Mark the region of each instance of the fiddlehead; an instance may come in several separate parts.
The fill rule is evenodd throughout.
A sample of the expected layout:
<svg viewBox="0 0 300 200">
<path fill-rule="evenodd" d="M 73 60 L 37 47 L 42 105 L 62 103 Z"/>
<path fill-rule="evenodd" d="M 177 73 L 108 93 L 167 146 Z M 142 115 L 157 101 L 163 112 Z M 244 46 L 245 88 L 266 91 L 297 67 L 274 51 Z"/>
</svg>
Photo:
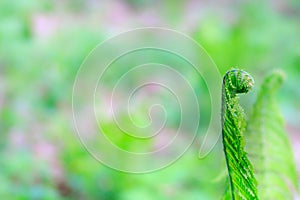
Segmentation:
<svg viewBox="0 0 300 200">
<path fill-rule="evenodd" d="M 254 84 L 253 78 L 246 72 L 242 70 L 234 69 L 226 73 L 223 80 L 222 97 L 222 130 L 223 146 L 225 154 L 229 177 L 230 187 L 232 199 L 257 199 L 256 179 L 255 179 L 252 166 L 244 149 L 244 142 L 243 135 L 246 125 L 244 112 L 238 102 L 238 98 L 237 94 L 246 93 L 251 90 Z"/>
</svg>

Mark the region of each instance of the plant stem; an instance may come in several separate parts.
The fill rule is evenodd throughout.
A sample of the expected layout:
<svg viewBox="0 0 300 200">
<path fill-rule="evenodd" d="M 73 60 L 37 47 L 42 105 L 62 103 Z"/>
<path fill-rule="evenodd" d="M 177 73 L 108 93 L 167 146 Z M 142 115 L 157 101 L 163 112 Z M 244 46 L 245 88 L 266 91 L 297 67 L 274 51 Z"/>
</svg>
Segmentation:
<svg viewBox="0 0 300 200">
<path fill-rule="evenodd" d="M 246 126 L 245 116 L 243 110 L 239 104 L 237 94 L 246 93 L 251 90 L 254 84 L 253 78 L 246 72 L 242 70 L 234 69 L 227 72 L 223 78 L 222 95 L 222 116 L 221 120 L 222 124 L 222 133 L 223 145 L 229 177 L 231 195 L 233 200 L 238 199 L 257 199 L 256 179 L 255 179 L 252 166 L 244 149 L 243 133 Z"/>
</svg>

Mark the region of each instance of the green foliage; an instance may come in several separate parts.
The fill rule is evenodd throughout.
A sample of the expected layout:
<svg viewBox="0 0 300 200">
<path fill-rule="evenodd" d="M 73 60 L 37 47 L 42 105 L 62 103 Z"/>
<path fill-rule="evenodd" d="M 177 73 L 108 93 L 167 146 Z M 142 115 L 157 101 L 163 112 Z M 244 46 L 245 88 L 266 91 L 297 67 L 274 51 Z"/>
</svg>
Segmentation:
<svg viewBox="0 0 300 200">
<path fill-rule="evenodd" d="M 252 87 L 254 82 L 250 75 L 241 70 L 231 70 L 224 76 L 223 87 L 222 133 L 223 137 L 223 142 L 229 176 L 229 184 L 223 196 L 223 199 L 262 199 L 293 199 L 293 192 L 299 188 L 298 179 L 292 151 L 287 135 L 284 129 L 284 122 L 275 99 L 275 95 L 278 89 L 282 84 L 284 77 L 283 71 L 275 71 L 266 77 L 260 89 L 257 100 L 254 106 L 252 114 L 248 122 L 245 131 L 246 124 L 244 112 L 238 103 L 238 98 L 235 94 L 248 92 Z M 246 150 L 249 154 L 244 151 L 244 137 L 246 142 Z"/>
<path fill-rule="evenodd" d="M 246 125 L 244 113 L 238 102 L 238 98 L 237 94 L 242 93 L 247 93 L 253 86 L 254 82 L 251 76 L 245 71 L 234 69 L 235 70 L 228 71 L 224 77 L 223 81 L 222 102 L 222 131 L 223 143 L 226 160 L 229 176 L 230 188 L 232 196 L 232 199 L 258 199 L 257 195 L 256 182 L 253 171 L 253 168 L 250 162 L 244 149 L 243 133 Z"/>
<path fill-rule="evenodd" d="M 286 133 L 284 129 L 284 122 L 275 99 L 275 95 L 279 87 L 283 83 L 284 74 L 280 71 L 274 71 L 273 73 L 266 77 L 260 89 L 260 91 L 247 127 L 246 133 L 245 135 L 247 152 L 249 153 L 249 157 L 253 164 L 255 172 L 255 175 L 258 181 L 258 194 L 260 198 L 265 200 L 272 199 L 293 199 L 291 187 L 298 188 L 297 175 L 294 162 L 292 150 Z"/>
<path fill-rule="evenodd" d="M 192 151 L 187 153 L 173 165 L 156 173 L 131 176 L 113 171 L 96 162 L 82 147 L 74 135 L 71 120 L 70 108 L 72 85 L 76 72 L 86 55 L 100 42 L 122 31 L 143 25 L 150 26 L 169 26 L 190 35 L 207 50 L 223 74 L 228 70 L 227 66 L 238 65 L 247 66 L 252 75 L 258 78 L 272 66 L 283 66 L 289 77 L 281 90 L 279 97 L 284 103 L 282 107 L 287 125 L 299 132 L 299 106 L 300 46 L 299 33 L 300 1 L 293 0 L 280 3 L 274 0 L 265 2 L 251 1 L 242 1 L 234 5 L 215 2 L 205 4 L 194 1 L 167 1 L 154 3 L 146 0 L 108 1 L 96 1 L 70 0 L 60 1 L 38 0 L 0 0 L 0 131 L 1 135 L 0 148 L 0 199 L 111 199 L 129 200 L 142 199 L 218 199 L 224 188 L 222 184 L 209 182 L 219 173 L 221 166 L 221 147 L 217 146 L 208 157 L 200 161 L 196 157 L 199 141 L 190 146 Z M 201 99 L 200 103 L 210 104 L 210 97 L 199 82 L 200 80 L 195 76 L 192 83 L 199 88 L 195 92 Z M 117 138 L 115 131 L 108 122 L 105 127 L 119 146 L 135 149 L 139 146 L 126 146 L 130 141 Z M 160 54 L 156 61 L 165 60 L 172 66 L 177 66 L 181 73 L 190 73 L 176 59 Z M 173 126 L 178 127 L 177 110 L 166 100 L 170 109 Z M 210 121 L 210 110 L 208 105 L 201 112 L 200 130 L 202 121 Z M 112 78 L 116 78 L 121 72 L 114 70 Z M 48 143 L 54 151 L 48 149 L 44 142 Z M 280 150 L 279 155 L 285 155 L 286 150 Z M 124 117 L 123 123 L 130 121 Z M 70 188 L 66 194 L 64 187 Z M 43 142 L 42 146 L 38 141 L 36 137 Z M 36 151 L 37 145 L 43 147 Z M 127 66 L 134 66 L 131 61 Z M 136 116 L 140 122 L 143 118 Z M 219 126 L 217 122 L 212 126 Z M 37 153 L 44 155 L 37 157 Z M 246 101 L 245 106 L 250 104 Z M 210 78 L 214 78 L 213 73 Z"/>
</svg>

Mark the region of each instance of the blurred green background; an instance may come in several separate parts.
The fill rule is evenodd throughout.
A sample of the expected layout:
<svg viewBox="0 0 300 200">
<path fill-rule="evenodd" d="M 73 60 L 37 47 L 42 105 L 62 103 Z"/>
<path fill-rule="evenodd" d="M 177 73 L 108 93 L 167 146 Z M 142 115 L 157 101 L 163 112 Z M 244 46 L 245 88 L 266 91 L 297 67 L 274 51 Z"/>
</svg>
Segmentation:
<svg viewBox="0 0 300 200">
<path fill-rule="evenodd" d="M 207 50 L 223 75 L 232 66 L 239 66 L 253 74 L 258 87 L 265 74 L 274 68 L 281 68 L 286 72 L 287 78 L 278 95 L 279 104 L 286 122 L 286 129 L 290 137 L 299 171 L 300 163 L 300 91 L 299 87 L 300 75 L 300 2 L 296 0 L 242 1 L 219 0 L 215 1 L 180 0 L 176 1 L 124 0 L 114 1 L 80 0 L 0 0 L 0 131 L 1 135 L 0 146 L 0 199 L 99 199 L 103 200 L 168 199 L 219 199 L 224 190 L 225 180 L 222 176 L 225 166 L 222 149 L 219 141 L 213 152 L 204 160 L 199 160 L 197 156 L 201 141 L 196 141 L 185 155 L 171 166 L 154 173 L 134 175 L 115 171 L 106 167 L 95 160 L 86 152 L 74 134 L 71 105 L 72 87 L 76 73 L 87 54 L 99 43 L 112 36 L 128 29 L 148 26 L 163 27 L 177 30 L 191 36 Z M 257 89 L 252 93 L 240 99 L 248 114 L 255 99 Z M 113 133 L 116 129 L 113 124 L 107 123 L 106 130 Z M 130 141 L 123 140 L 124 146 L 133 145 Z M 219 127 L 219 121 L 214 124 Z"/>
</svg>

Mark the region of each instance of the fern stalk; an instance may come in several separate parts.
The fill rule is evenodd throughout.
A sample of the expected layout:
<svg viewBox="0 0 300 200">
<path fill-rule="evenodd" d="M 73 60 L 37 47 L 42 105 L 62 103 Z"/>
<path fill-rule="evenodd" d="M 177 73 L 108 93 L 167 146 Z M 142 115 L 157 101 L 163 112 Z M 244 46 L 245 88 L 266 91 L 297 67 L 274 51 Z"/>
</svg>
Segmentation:
<svg viewBox="0 0 300 200">
<path fill-rule="evenodd" d="M 241 107 L 238 102 L 238 98 L 237 94 L 246 93 L 252 89 L 254 84 L 253 78 L 245 71 L 237 69 L 234 69 L 227 72 L 223 78 L 222 97 L 222 132 L 223 146 L 226 159 L 226 163 L 228 171 L 231 195 L 233 200 L 240 199 L 248 200 L 251 199 L 258 199 L 257 195 L 256 180 L 254 176 L 253 168 L 244 149 L 243 133 L 245 130 L 246 124 L 245 115 Z"/>
</svg>

